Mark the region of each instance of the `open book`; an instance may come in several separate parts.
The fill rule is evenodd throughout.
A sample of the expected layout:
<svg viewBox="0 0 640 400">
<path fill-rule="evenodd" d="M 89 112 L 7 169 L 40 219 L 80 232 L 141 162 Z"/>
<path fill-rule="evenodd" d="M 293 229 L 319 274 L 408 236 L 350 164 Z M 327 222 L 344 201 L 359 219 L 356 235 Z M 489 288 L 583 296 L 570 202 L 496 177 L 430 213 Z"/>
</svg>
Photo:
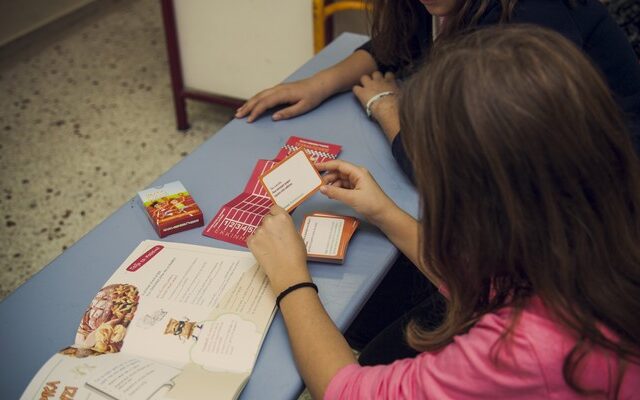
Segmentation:
<svg viewBox="0 0 640 400">
<path fill-rule="evenodd" d="M 251 253 L 191 245 L 156 241 L 143 241 L 117 270 L 96 295 L 83 315 L 73 344 L 51 357 L 32 380 L 23 394 L 22 399 L 194 399 L 199 398 L 236 399 L 250 376 L 263 339 L 275 313 L 275 298 L 263 273 Z"/>
</svg>

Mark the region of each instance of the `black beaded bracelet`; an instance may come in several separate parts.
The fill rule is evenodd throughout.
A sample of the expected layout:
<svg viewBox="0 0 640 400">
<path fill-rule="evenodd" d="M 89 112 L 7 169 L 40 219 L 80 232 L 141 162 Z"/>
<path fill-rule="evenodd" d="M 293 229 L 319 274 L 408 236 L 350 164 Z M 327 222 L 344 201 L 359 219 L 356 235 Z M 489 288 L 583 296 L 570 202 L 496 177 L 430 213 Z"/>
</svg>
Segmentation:
<svg viewBox="0 0 640 400">
<path fill-rule="evenodd" d="M 306 287 L 310 287 L 314 289 L 317 293 L 318 292 L 318 288 L 314 283 L 310 282 L 302 282 L 291 286 L 284 290 L 277 296 L 276 301 L 276 306 L 280 308 L 280 303 L 283 298 L 290 293 L 298 289 Z"/>
</svg>

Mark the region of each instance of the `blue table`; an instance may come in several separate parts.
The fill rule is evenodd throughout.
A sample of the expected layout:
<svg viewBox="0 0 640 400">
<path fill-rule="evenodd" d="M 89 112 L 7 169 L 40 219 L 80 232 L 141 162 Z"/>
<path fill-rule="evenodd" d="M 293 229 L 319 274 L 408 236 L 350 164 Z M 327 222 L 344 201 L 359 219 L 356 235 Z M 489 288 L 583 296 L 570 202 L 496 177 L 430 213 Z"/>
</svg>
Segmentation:
<svg viewBox="0 0 640 400">
<path fill-rule="evenodd" d="M 0 303 L 0 351 L 3 365 L 0 377 L 0 399 L 18 398 L 32 377 L 46 360 L 60 349 L 72 344 L 80 318 L 93 297 L 121 263 L 143 239 L 158 239 L 135 195 L 132 199 Z M 161 184 L 176 180 L 181 180 L 202 208 L 207 223 L 221 206 L 241 192 L 257 159 L 272 159 L 289 137 L 294 135 L 343 145 L 340 158 L 367 167 L 387 193 L 404 209 L 415 215 L 418 203 L 416 194 L 395 164 L 384 136 L 376 124 L 367 119 L 354 96 L 350 92 L 334 97 L 309 114 L 288 121 L 274 122 L 267 116 L 249 125 L 243 120 L 233 121 L 153 183 Z M 352 240 L 344 266 L 310 263 L 310 271 L 319 287 L 322 301 L 338 327 L 344 331 L 383 277 L 397 255 L 397 251 L 381 233 L 371 225 L 363 223 Z M 251 378 L 241 395 L 241 399 L 294 399 L 303 388 L 303 383 L 296 370 L 282 317 L 278 313 L 266 337 Z M 296 80 L 308 76 L 341 60 L 367 39 L 362 35 L 344 34 L 292 75 L 288 80 Z M 293 217 L 298 226 L 306 213 L 318 210 L 354 216 L 354 211 L 317 193 L 294 212 Z M 195 229 L 170 236 L 164 240 L 233 249 L 246 249 L 202 236 L 202 229 Z"/>
</svg>

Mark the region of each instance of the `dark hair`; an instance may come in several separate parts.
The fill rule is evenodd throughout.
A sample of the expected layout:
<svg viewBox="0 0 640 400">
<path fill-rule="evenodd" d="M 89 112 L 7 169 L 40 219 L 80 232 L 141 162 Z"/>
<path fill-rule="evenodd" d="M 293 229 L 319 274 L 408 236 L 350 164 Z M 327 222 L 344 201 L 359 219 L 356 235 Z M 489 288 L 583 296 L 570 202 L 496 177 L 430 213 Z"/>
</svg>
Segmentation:
<svg viewBox="0 0 640 400">
<path fill-rule="evenodd" d="M 424 6 L 418 0 L 367 0 L 371 6 L 371 41 L 374 53 L 378 61 L 385 65 L 396 65 L 402 68 L 412 69 L 416 61 L 416 55 L 411 53 L 411 48 L 419 48 L 415 34 L 419 26 L 419 15 L 424 12 Z M 480 18 L 487 10 L 491 2 L 496 0 L 482 0 L 472 1 L 458 0 L 453 13 L 448 19 L 439 37 L 444 38 L 462 30 L 475 26 Z M 499 0 L 501 5 L 500 23 L 509 21 L 517 0 Z"/>
<path fill-rule="evenodd" d="M 444 324 L 430 332 L 413 323 L 406 330 L 410 345 L 422 351 L 439 349 L 451 342 L 454 336 L 467 332 L 482 316 L 507 306 L 514 308 L 512 323 L 500 342 L 506 343 L 524 307 L 534 295 L 539 297 L 554 318 L 578 339 L 563 363 L 564 381 L 581 394 L 591 393 L 578 378 L 579 366 L 594 346 L 611 351 L 621 362 L 620 375 L 626 362 L 638 363 L 640 336 L 640 166 L 621 116 L 602 77 L 579 50 L 557 33 L 534 26 L 504 25 L 483 29 L 437 44 L 429 62 L 405 84 L 400 109 L 404 145 L 413 164 L 421 202 L 421 257 L 431 274 L 446 285 L 450 296 Z M 602 326 L 615 337 L 604 335 Z"/>
<path fill-rule="evenodd" d="M 364 0 L 370 5 L 371 33 L 371 40 L 372 48 L 377 60 L 383 65 L 396 66 L 409 75 L 414 70 L 421 59 L 418 54 L 412 54 L 412 49 L 421 48 L 415 33 L 419 27 L 419 15 L 424 12 L 424 6 L 417 0 Z M 479 21 L 493 3 L 499 3 L 500 9 L 499 24 L 510 22 L 513 12 L 518 0 L 456 0 L 453 13 L 449 16 L 437 39 L 442 40 L 463 31 L 476 27 Z M 570 7 L 575 7 L 580 0 L 563 0 Z"/>
</svg>

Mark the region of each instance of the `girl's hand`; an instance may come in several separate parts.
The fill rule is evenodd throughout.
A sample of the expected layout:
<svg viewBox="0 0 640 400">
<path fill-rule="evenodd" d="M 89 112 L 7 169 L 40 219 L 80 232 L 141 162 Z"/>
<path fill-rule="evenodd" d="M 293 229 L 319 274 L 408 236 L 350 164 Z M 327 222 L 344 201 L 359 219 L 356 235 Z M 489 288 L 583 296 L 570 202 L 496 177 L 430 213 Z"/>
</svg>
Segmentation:
<svg viewBox="0 0 640 400">
<path fill-rule="evenodd" d="M 398 209 L 395 204 L 384 192 L 366 169 L 341 160 L 335 160 L 315 165 L 319 171 L 326 171 L 326 173 L 322 178 L 325 185 L 320 188 L 321 193 L 325 194 L 329 198 L 337 200 L 349 206 L 362 215 L 371 222 L 377 225 L 383 222 L 384 216 L 389 210 Z"/>
<path fill-rule="evenodd" d="M 275 294 L 277 295 L 285 289 L 297 283 L 311 281 L 306 262 L 306 247 L 299 232 L 297 231 L 289 214 L 281 207 L 274 205 L 268 215 L 264 217 L 260 226 L 247 240 L 247 245 L 268 277 Z"/>
<path fill-rule="evenodd" d="M 385 96 L 378 99 L 370 106 L 372 116 L 380 125 L 388 139 L 392 141 L 400 130 L 398 103 L 398 96 L 400 93 L 400 89 L 396 82 L 395 77 L 392 72 L 388 72 L 383 76 L 379 71 L 375 71 L 371 76 L 367 75 L 362 76 L 360 81 L 361 85 L 357 85 L 352 88 L 353 92 L 363 106 L 366 107 L 367 102 L 374 96 L 380 93 L 389 91 L 394 93 L 393 95 Z"/>
<path fill-rule="evenodd" d="M 255 95 L 240 107 L 236 111 L 235 118 L 242 118 L 248 115 L 247 122 L 252 122 L 268 109 L 281 104 L 290 104 L 290 106 L 275 112 L 272 117 L 273 120 L 282 120 L 291 118 L 307 112 L 315 108 L 331 94 L 325 89 L 325 85 L 319 77 L 315 76 L 313 77 L 290 83 L 283 83 L 262 91 Z"/>
</svg>

